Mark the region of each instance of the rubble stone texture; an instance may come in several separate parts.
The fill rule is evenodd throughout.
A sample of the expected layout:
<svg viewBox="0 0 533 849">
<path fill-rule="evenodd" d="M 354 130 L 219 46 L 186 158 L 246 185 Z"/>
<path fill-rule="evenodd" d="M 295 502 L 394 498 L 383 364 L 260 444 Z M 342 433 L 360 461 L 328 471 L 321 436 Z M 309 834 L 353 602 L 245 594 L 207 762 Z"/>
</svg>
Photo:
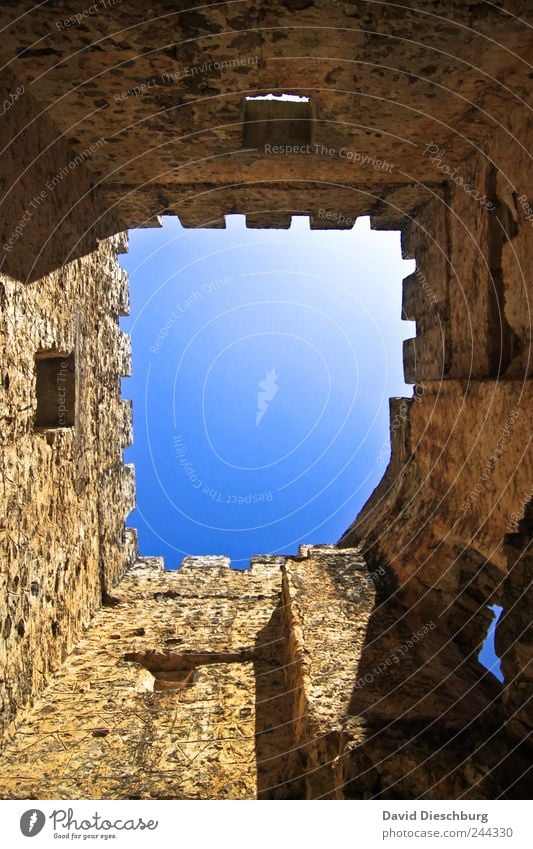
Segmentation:
<svg viewBox="0 0 533 849">
<path fill-rule="evenodd" d="M 480 0 L 391 4 L 302 0 L 207 3 L 113 3 L 86 14 L 73 2 L 9 1 L 0 10 L 3 97 L 0 226 L 0 692 L 4 743 L 0 795 L 9 798 L 492 798 L 525 796 L 531 716 L 531 361 L 531 238 L 533 195 L 528 153 L 529 3 L 521 0 L 503 8 Z M 134 474 L 121 455 L 132 438 L 131 408 L 120 396 L 120 377 L 130 369 L 129 340 L 119 331 L 118 318 L 128 312 L 128 283 L 116 257 L 127 249 L 126 229 L 155 225 L 160 214 L 177 214 L 186 227 L 225 227 L 225 214 L 245 213 L 248 227 L 289 227 L 292 215 L 309 215 L 312 228 L 351 226 L 359 215 L 370 215 L 373 228 L 401 230 L 403 256 L 416 260 L 416 271 L 404 280 L 402 317 L 416 321 L 417 335 L 404 346 L 405 379 L 415 385 L 412 399 L 391 399 L 391 462 L 379 487 L 336 547 L 305 547 L 297 558 L 259 558 L 248 572 L 233 571 L 223 559 L 190 560 L 177 574 L 164 573 L 156 560 L 141 559 L 123 521 L 134 505 Z M 310 97 L 305 126 L 287 134 L 299 152 L 267 150 L 265 123 L 255 132 L 244 126 L 246 95 L 288 92 Z M 75 355 L 75 424 L 64 428 L 36 427 L 38 357 Z M 502 687 L 476 660 L 494 602 L 505 608 L 496 639 L 506 683 Z M 283 121 L 299 119 L 285 104 L 271 143 L 283 138 Z"/>
</svg>

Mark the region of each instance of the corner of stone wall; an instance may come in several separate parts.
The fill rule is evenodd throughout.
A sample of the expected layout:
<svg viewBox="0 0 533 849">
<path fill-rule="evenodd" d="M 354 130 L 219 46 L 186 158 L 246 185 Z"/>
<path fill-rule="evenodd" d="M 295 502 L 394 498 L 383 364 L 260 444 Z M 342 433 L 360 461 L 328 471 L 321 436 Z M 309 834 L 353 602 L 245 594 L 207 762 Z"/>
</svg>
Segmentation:
<svg viewBox="0 0 533 849">
<path fill-rule="evenodd" d="M 367 623 L 374 606 L 375 593 L 372 579 L 359 549 L 341 549 L 330 545 L 302 545 L 298 557 L 287 557 L 282 572 L 282 607 L 287 637 L 285 666 L 286 688 L 292 695 L 293 739 L 289 757 L 288 773 L 305 785 L 305 798 L 343 798 L 338 777 L 338 761 L 344 746 L 343 723 L 348 712 L 358 665 L 365 641 Z"/>
</svg>

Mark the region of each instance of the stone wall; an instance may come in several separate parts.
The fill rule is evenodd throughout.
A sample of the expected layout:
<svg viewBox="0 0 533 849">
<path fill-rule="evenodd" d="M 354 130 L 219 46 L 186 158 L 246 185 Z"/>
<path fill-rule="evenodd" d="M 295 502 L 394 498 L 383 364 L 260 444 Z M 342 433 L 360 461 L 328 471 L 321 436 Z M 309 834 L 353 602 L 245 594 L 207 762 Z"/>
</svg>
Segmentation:
<svg viewBox="0 0 533 849">
<path fill-rule="evenodd" d="M 115 590 L 117 604 L 98 610 L 88 631 L 38 703 L 27 724 L 21 726 L 12 745 L 3 752 L 8 774 L 2 784 L 2 797 L 19 794 L 20 788 L 10 776 L 20 775 L 26 796 L 44 792 L 48 798 L 255 798 L 259 788 L 266 791 L 280 782 L 287 748 L 280 741 L 289 739 L 282 657 L 284 640 L 280 617 L 281 585 L 279 562 L 256 562 L 248 572 L 231 570 L 227 558 L 189 558 L 178 572 L 162 572 L 162 562 L 156 558 L 139 561 Z M 33 742 L 31 759 L 20 751 L 21 740 L 29 733 Z M 65 750 L 69 752 L 70 768 L 65 774 Z"/>
<path fill-rule="evenodd" d="M 65 136 L 53 123 L 47 110 L 35 101 L 28 83 L 24 84 L 9 68 L 3 68 L 0 97 L 6 111 L 2 118 L 6 141 L 0 157 L 0 185 L 3 191 L 0 206 L 0 271 L 24 282 L 36 281 L 67 263 L 89 255 L 97 249 L 99 237 L 111 235 L 122 229 L 116 215 L 107 214 L 88 168 L 88 162 L 98 155 L 105 143 L 102 139 L 95 139 L 83 150 Z"/>
<path fill-rule="evenodd" d="M 129 796 L 213 795 L 220 798 L 465 796 L 489 798 L 506 792 L 524 765 L 513 741 L 523 741 L 532 725 L 527 705 L 530 654 L 531 424 L 530 208 L 525 103 L 529 92 L 527 0 L 514 2 L 512 15 L 478 0 L 455 4 L 422 0 L 411 7 L 320 0 L 253 2 L 238 10 L 215 3 L 182 10 L 174 4 L 132 2 L 81 15 L 75 2 L 12 0 L 2 4 L 3 123 L 9 140 L 0 158 L 0 484 L 0 663 L 4 731 L 14 732 L 13 716 L 36 741 L 37 771 L 17 735 L 7 752 L 6 796 L 21 792 L 15 778 L 24 767 L 27 794 Z M 125 533 L 124 517 L 134 504 L 133 470 L 123 465 L 122 450 L 131 440 L 131 406 L 120 399 L 120 376 L 129 372 L 129 343 L 117 323 L 128 307 L 127 280 L 117 263 L 125 228 L 153 224 L 162 213 L 178 214 L 184 226 L 223 227 L 226 214 L 243 213 L 249 227 L 287 227 L 292 215 L 310 215 L 312 228 L 350 227 L 359 215 L 370 214 L 373 228 L 401 228 L 404 256 L 416 259 L 417 269 L 404 283 L 403 316 L 417 322 L 417 336 L 404 347 L 405 378 L 416 385 L 414 399 L 391 399 L 391 462 L 383 480 L 336 550 L 314 549 L 237 574 L 221 562 L 187 563 L 180 576 L 163 574 L 143 563 L 119 581 L 136 557 L 134 535 Z M 311 98 L 310 148 L 292 154 L 244 145 L 245 96 L 273 91 L 306 94 Z M 36 430 L 36 355 L 76 356 L 75 427 Z M 476 661 L 493 601 L 506 609 L 497 636 L 506 682 L 501 689 Z M 360 554 L 350 551 L 358 543 L 377 585 L 375 606 Z M 163 683 L 190 680 L 176 700 Z M 185 749 L 172 749 L 175 717 Z M 64 775 L 64 747 L 71 748 L 71 777 Z M 390 658 L 411 641 L 410 651 L 397 664 Z M 79 729 L 79 704 L 87 706 L 87 726 Z M 121 716 L 113 703 L 139 709 Z M 33 714 L 26 710 L 49 683 Z"/>
<path fill-rule="evenodd" d="M 7 67 L 2 76 L 3 123 L 8 141 L 0 159 L 0 184 L 4 193 L 0 207 L 0 418 L 2 423 L 0 462 L 0 546 L 2 567 L 0 601 L 0 692 L 2 729 L 6 732 L 14 715 L 38 693 L 86 628 L 96 608 L 110 600 L 110 591 L 132 556 L 124 541 L 124 518 L 134 506 L 134 469 L 123 464 L 122 451 L 132 440 L 132 405 L 120 397 L 120 377 L 130 373 L 129 338 L 119 331 L 118 319 L 129 310 L 128 280 L 116 257 L 127 250 L 127 234 L 121 232 L 115 215 L 107 237 L 100 200 L 86 163 L 102 147 L 97 141 L 88 151 L 80 151 L 61 133 L 24 84 Z M 54 355 L 73 355 L 75 375 L 66 399 L 66 382 L 50 387 L 50 409 L 64 401 L 73 406 L 74 422 L 58 418 L 59 427 L 39 428 L 36 416 L 38 391 L 36 358 Z"/>
<path fill-rule="evenodd" d="M 474 798 L 524 794 L 516 779 L 525 769 L 524 757 L 510 749 L 501 721 L 500 689 L 476 662 L 449 645 L 447 629 L 430 621 L 421 628 L 416 616 L 406 619 L 400 608 L 374 609 L 374 583 L 358 550 L 303 546 L 298 557 L 257 557 L 249 570 L 232 570 L 226 557 L 186 558 L 180 571 L 164 572 L 159 558 L 140 558 L 115 589 L 115 604 L 98 610 L 88 630 L 3 750 L 3 767 L 0 790 L 2 798 L 27 798 L 282 799 L 409 798 L 412 794 L 436 798 L 459 795 Z"/>
<path fill-rule="evenodd" d="M 149 14 L 144 0 L 106 5 L 76 21 L 77 3 L 56 0 L 39 7 L 27 0 L 3 3 L 0 16 L 3 34 L 0 56 L 77 153 L 104 139 L 89 164 L 103 209 L 119 213 L 124 227 L 135 227 L 157 214 L 182 210 L 195 226 L 241 210 L 269 218 L 327 206 L 319 197 L 349 186 L 353 201 L 344 208 L 334 201 L 335 211 L 382 214 L 384 227 L 408 219 L 444 180 L 422 151 L 431 142 L 447 149 L 450 167 L 457 165 L 497 130 L 508 103 L 519 106 L 528 93 L 528 64 L 527 0 L 514 0 L 512 15 L 478 0 L 451 6 L 446 0 L 425 0 L 399 7 L 324 0 L 254 0 L 243 5 L 151 3 Z M 290 156 L 244 145 L 245 97 L 274 91 L 308 95 L 313 113 L 312 151 Z M 287 184 L 301 196 L 295 203 L 287 194 Z M 265 203 L 265 188 L 276 193 Z M 310 181 L 310 198 L 301 197 Z M 482 67 L 472 58 L 483 56 Z M 349 159 L 346 150 L 359 157 Z"/>
<path fill-rule="evenodd" d="M 525 122 L 514 115 L 511 129 L 494 134 L 486 149 L 461 165 L 461 173 L 472 185 L 485 186 L 492 208 L 484 208 L 453 181 L 442 189 L 441 196 L 423 207 L 416 219 L 402 233 L 403 254 L 417 259 L 417 270 L 404 281 L 404 317 L 417 320 L 417 338 L 407 342 L 405 353 L 405 379 L 416 383 L 413 399 L 396 399 L 391 406 L 391 466 L 340 545 L 362 543 L 369 563 L 385 565 L 388 573 L 387 592 L 394 592 L 406 607 L 418 610 L 421 619 L 437 615 L 445 620 L 454 640 L 473 654 L 480 649 L 490 617 L 486 605 L 496 603 L 514 611 L 505 621 L 514 620 L 515 641 L 503 640 L 502 666 L 507 680 L 509 723 L 523 735 L 527 695 L 528 616 L 516 598 L 530 592 L 525 565 L 531 537 L 515 534 L 531 499 L 533 464 L 530 437 L 533 403 L 531 379 L 531 324 L 528 318 L 526 269 L 530 266 L 531 225 L 519 204 L 520 191 L 530 191 L 522 159 L 527 130 Z M 522 718 L 515 722 L 515 710 Z"/>
<path fill-rule="evenodd" d="M 5 730 L 14 714 L 39 690 L 65 657 L 121 575 L 128 557 L 124 544 L 124 518 L 134 505 L 134 469 L 123 465 L 122 449 L 131 442 L 131 405 L 120 398 L 120 376 L 129 372 L 128 342 L 118 330 L 118 314 L 124 311 L 124 276 L 117 263 L 116 252 L 124 249 L 125 241 L 118 237 L 102 241 L 95 251 L 28 285 L 4 274 L 0 274 L 0 401 L 1 437 L 0 545 L 2 565 L 0 607 L 2 635 L 0 642 L 2 724 Z M 36 353 L 45 352 L 74 353 L 76 374 L 75 426 L 40 430 L 35 427 L 36 404 Z"/>
</svg>

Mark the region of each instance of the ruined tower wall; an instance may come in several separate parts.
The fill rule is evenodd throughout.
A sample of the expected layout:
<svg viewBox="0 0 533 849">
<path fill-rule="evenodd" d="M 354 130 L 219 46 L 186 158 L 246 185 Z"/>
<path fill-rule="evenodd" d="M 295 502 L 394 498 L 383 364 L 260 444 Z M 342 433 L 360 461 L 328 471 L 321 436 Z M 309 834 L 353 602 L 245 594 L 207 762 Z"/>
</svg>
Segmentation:
<svg viewBox="0 0 533 849">
<path fill-rule="evenodd" d="M 97 248 L 97 235 L 103 235 L 106 226 L 99 195 L 89 174 L 87 165 L 105 146 L 105 140 L 100 137 L 83 147 L 66 139 L 53 122 L 48 109 L 34 99 L 29 83 L 14 76 L 9 68 L 3 67 L 0 88 L 1 103 L 9 105 L 2 119 L 5 140 L 0 161 L 0 184 L 2 188 L 2 199 L 0 205 L 0 247 L 1 271 L 21 281 L 36 281 L 68 261 L 88 255 Z M 121 229 L 116 219 L 108 231 L 109 235 Z"/>
<path fill-rule="evenodd" d="M 343 797 L 342 787 L 337 787 L 337 763 L 342 751 L 342 728 L 349 706 L 374 595 L 372 582 L 359 553 L 312 546 L 302 548 L 298 558 L 255 558 L 250 570 L 232 570 L 226 557 L 186 558 L 180 571 L 164 572 L 159 558 L 140 558 L 116 588 L 116 604 L 97 610 L 92 624 L 26 718 L 21 717 L 17 735 L 3 752 L 4 771 L 0 786 L 2 797 L 40 794 L 52 798 L 296 798 Z M 69 771 L 64 770 L 65 757 L 69 758 Z"/>
<path fill-rule="evenodd" d="M 129 372 L 129 346 L 118 328 L 117 315 L 124 292 L 124 280 L 115 255 L 120 239 L 103 241 L 97 250 L 30 285 L 1 274 L 0 357 L 2 440 L 0 515 L 2 572 L 1 581 L 1 690 L 4 727 L 15 711 L 40 690 L 52 670 L 56 669 L 122 572 L 129 556 L 124 543 L 124 519 L 134 506 L 134 469 L 123 465 L 121 449 L 131 442 L 131 406 L 120 399 L 120 376 Z M 75 356 L 75 424 L 71 427 L 36 429 L 36 353 L 53 350 Z"/>
<path fill-rule="evenodd" d="M 458 166 L 453 167 L 446 147 L 428 146 L 427 160 L 446 182 L 434 191 L 435 197 L 424 204 L 402 230 L 403 257 L 416 259 L 416 270 L 403 281 L 403 318 L 417 321 L 417 338 L 406 343 L 404 354 L 406 380 L 410 382 L 456 378 L 474 380 L 501 377 L 521 379 L 531 374 L 531 328 L 529 318 L 527 270 L 531 257 L 531 221 L 527 220 L 523 199 L 531 195 L 533 188 L 525 150 L 530 126 L 525 119 L 513 116 L 512 127 L 497 131 L 483 149 L 474 151 Z"/>
<path fill-rule="evenodd" d="M 389 574 L 387 592 L 394 591 L 421 615 L 444 615 L 455 638 L 469 653 L 478 651 L 487 629 L 487 603 L 509 604 L 528 589 L 523 569 L 508 598 L 508 572 L 522 556 L 515 551 L 511 562 L 506 535 L 516 533 L 531 495 L 533 464 L 529 435 L 533 411 L 531 384 L 531 344 L 526 272 L 530 264 L 531 223 L 527 219 L 519 197 L 532 192 L 525 181 L 523 141 L 527 138 L 526 125 L 515 118 L 511 136 L 503 130 L 494 134 L 485 152 L 474 155 L 458 172 L 473 187 L 481 188 L 492 207 L 485 209 L 453 180 L 443 187 L 442 196 L 424 207 L 403 234 L 404 255 L 417 259 L 417 270 L 404 281 L 404 317 L 417 320 L 417 338 L 407 343 L 405 353 L 406 379 L 416 383 L 414 398 L 391 401 L 391 462 L 383 480 L 340 545 L 363 542 L 369 563 L 385 564 Z M 524 638 L 507 640 L 501 665 L 510 673 L 508 687 L 522 689 Z M 445 153 L 437 157 L 446 165 Z M 522 612 L 521 629 L 527 624 Z"/>
<path fill-rule="evenodd" d="M 462 667 L 461 652 L 449 644 L 447 629 L 433 622 L 414 627 L 399 608 L 374 608 L 374 583 L 359 552 L 327 546 L 303 546 L 298 557 L 255 558 L 250 570 L 231 570 L 225 557 L 187 558 L 179 572 L 164 572 L 159 558 L 140 558 L 116 588 L 116 605 L 100 608 L 88 630 L 32 708 L 19 719 L 17 733 L 4 748 L 0 792 L 3 798 L 34 797 L 44 798 L 331 799 L 408 796 L 490 798 L 512 784 L 525 765 L 499 734 L 498 686 L 485 679 L 476 682 L 476 663 Z M 456 737 L 466 723 L 474 723 L 466 741 Z M 498 775 L 508 755 L 505 777 Z M 488 737 L 490 752 L 483 748 Z"/>
<path fill-rule="evenodd" d="M 357 678 L 370 614 L 374 604 L 374 585 L 362 557 L 356 552 L 344 553 L 327 546 L 321 547 L 301 546 L 299 558 L 287 558 L 283 572 L 283 605 L 287 637 L 287 662 L 286 667 L 287 689 L 293 700 L 292 744 L 289 754 L 289 769 L 294 786 L 300 788 L 300 798 L 344 798 L 341 761 L 344 743 L 343 728 L 350 706 L 354 683 Z"/>
<path fill-rule="evenodd" d="M 1 206 L 0 337 L 0 406 L 1 430 L 0 555 L 2 560 L 0 615 L 2 638 L 0 642 L 2 724 L 5 730 L 15 712 L 39 691 L 88 623 L 105 594 L 122 573 L 129 556 L 124 545 L 124 518 L 134 505 L 133 470 L 123 466 L 122 449 L 131 442 L 131 407 L 120 399 L 120 376 L 130 372 L 129 340 L 119 330 L 117 317 L 128 309 L 127 280 L 117 261 L 117 253 L 127 249 L 123 235 L 98 241 L 91 231 L 98 214 L 84 160 L 79 160 L 45 114 L 41 116 L 29 92 L 24 92 L 4 117 L 12 140 L 1 158 L 2 183 L 7 193 Z M 62 403 L 73 407 L 74 425 L 58 417 L 59 427 L 37 426 L 37 355 L 55 353 L 62 356 L 73 355 L 75 364 L 74 386 L 60 382 L 49 388 L 49 403 L 58 410 Z M 17 91 L 7 73 L 5 80 L 11 91 Z M 43 270 L 52 266 L 57 269 L 43 275 Z"/>
<path fill-rule="evenodd" d="M 274 622 L 273 630 L 268 628 L 279 606 L 281 585 L 279 565 L 257 564 L 245 572 L 230 569 L 226 557 L 189 559 L 178 572 L 162 572 L 162 562 L 156 558 L 140 560 L 115 589 L 117 604 L 99 609 L 89 629 L 35 707 L 29 724 L 24 726 L 32 741 L 26 753 L 8 747 L 3 756 L 8 774 L 2 788 L 3 797 L 20 792 L 10 776 L 19 775 L 26 796 L 44 792 L 50 798 L 228 798 L 255 798 L 262 769 L 268 785 L 272 754 L 280 752 L 269 738 L 277 738 L 282 711 L 276 698 L 276 679 L 283 691 L 283 671 L 274 663 L 283 635 Z M 71 757 L 69 771 L 65 772 L 65 746 Z M 256 757 L 256 734 L 261 731 L 258 749 Z"/>
<path fill-rule="evenodd" d="M 455 6 L 423 0 L 411 8 L 321 0 L 256 4 L 241 13 L 219 4 L 183 12 L 155 3 L 149 21 L 144 1 L 119 4 L 64 27 L 65 4 L 22 1 L 0 7 L 7 146 L 0 161 L 1 305 L 0 325 L 2 446 L 0 507 L 3 725 L 41 690 L 96 611 L 94 627 L 59 671 L 33 717 L 36 748 L 51 795 L 195 794 L 195 783 L 223 798 L 309 794 L 314 796 L 384 792 L 407 774 L 402 793 L 458 796 L 480 790 L 463 768 L 461 746 L 450 761 L 441 753 L 419 773 L 410 767 L 435 751 L 431 735 L 404 760 L 405 727 L 389 738 L 379 730 L 401 708 L 407 726 L 437 721 L 454 733 L 489 709 L 499 722 L 499 687 L 468 688 L 482 673 L 475 657 L 488 623 L 487 602 L 499 601 L 507 611 L 497 636 L 507 681 L 502 695 L 510 730 L 521 739 L 527 732 L 527 644 L 531 458 L 526 452 L 531 417 L 530 318 L 526 271 L 531 266 L 525 123 L 520 118 L 528 89 L 526 0 L 515 1 L 512 15 L 478 0 Z M 122 519 L 133 505 L 133 474 L 122 463 L 122 449 L 131 439 L 131 410 L 120 400 L 119 379 L 129 368 L 128 344 L 116 321 L 127 308 L 127 284 L 114 256 L 125 241 L 112 235 L 170 210 L 187 226 L 221 226 L 227 213 L 244 213 L 249 227 L 288 225 L 290 214 L 311 214 L 311 227 L 336 227 L 340 221 L 371 213 L 373 227 L 403 229 L 404 252 L 418 263 L 404 287 L 404 317 L 417 320 L 417 338 L 405 344 L 405 376 L 415 384 L 416 400 L 396 399 L 391 404 L 392 459 L 384 479 L 341 545 L 361 540 L 378 583 L 378 607 L 361 654 L 346 594 L 335 595 L 339 570 L 290 557 L 283 578 L 224 577 L 223 567 L 175 576 L 133 575 L 113 589 L 135 550 Z M 312 103 L 311 151 L 293 155 L 243 147 L 245 94 L 274 91 L 309 92 Z M 154 651 L 155 642 L 183 639 L 160 632 L 161 623 L 181 621 L 192 653 L 202 636 L 221 662 L 200 663 L 192 693 L 193 716 L 159 703 L 152 673 L 114 652 Z M 76 420 L 73 428 L 35 432 L 37 351 L 76 354 Z M 440 624 L 396 669 L 407 690 L 385 700 L 372 670 L 425 622 Z M 15 743 L 9 793 L 19 794 L 20 763 L 26 771 L 28 792 L 43 793 L 23 734 Z M 377 685 L 355 691 L 339 730 L 349 679 L 366 671 Z M 419 661 L 432 670 L 421 692 L 433 694 L 418 705 L 419 683 L 410 676 Z M 122 705 L 134 700 L 140 716 L 127 716 L 125 731 L 110 695 Z M 117 760 L 105 771 L 108 734 L 118 741 Z M 175 718 L 186 750 L 169 749 Z M 64 782 L 65 747 L 71 745 L 72 783 Z M 472 184 L 494 207 L 489 211 L 464 189 Z M 230 58 L 247 61 L 213 71 L 205 66 Z M 98 787 L 89 774 L 93 761 L 103 764 Z M 252 655 L 240 645 L 243 633 L 257 641 Z M 79 704 L 88 704 L 87 727 L 79 728 Z M 182 593 L 155 600 L 153 581 L 163 590 Z M 148 640 L 138 621 L 155 616 Z M 459 779 L 439 784 L 458 761 Z M 213 764 L 225 781 L 208 785 Z M 228 707 L 210 713 L 217 692 Z M 238 730 L 228 739 L 219 737 L 227 723 Z M 347 670 L 328 681 L 328 665 Z M 470 696 L 451 711 L 457 692 Z M 497 759 L 507 741 L 490 746 Z M 206 617 L 220 617 L 220 632 Z"/>
</svg>

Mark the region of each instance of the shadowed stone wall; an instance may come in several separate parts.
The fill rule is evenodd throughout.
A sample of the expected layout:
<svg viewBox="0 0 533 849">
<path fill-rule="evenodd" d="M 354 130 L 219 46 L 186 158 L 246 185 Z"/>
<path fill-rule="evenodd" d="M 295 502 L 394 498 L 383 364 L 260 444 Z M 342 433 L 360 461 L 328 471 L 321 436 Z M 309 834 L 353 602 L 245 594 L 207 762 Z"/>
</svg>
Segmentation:
<svg viewBox="0 0 533 849">
<path fill-rule="evenodd" d="M 489 798 L 504 791 L 525 770 L 526 760 L 518 753 L 509 753 L 501 725 L 499 690 L 474 660 L 466 668 L 460 652 L 446 646 L 446 630 L 431 621 L 414 633 L 397 609 L 374 611 L 374 583 L 358 550 L 303 546 L 298 557 L 255 558 L 250 570 L 232 570 L 226 557 L 187 558 L 178 572 L 164 572 L 159 558 L 139 558 L 115 590 L 115 604 L 98 610 L 88 630 L 3 749 L 3 767 L 0 791 L 3 798 L 285 799 L 408 798 L 412 795 L 440 798 L 463 794 L 470 798 Z M 453 668 L 442 682 L 443 665 Z M 475 720 L 465 739 L 462 730 Z"/>
</svg>

